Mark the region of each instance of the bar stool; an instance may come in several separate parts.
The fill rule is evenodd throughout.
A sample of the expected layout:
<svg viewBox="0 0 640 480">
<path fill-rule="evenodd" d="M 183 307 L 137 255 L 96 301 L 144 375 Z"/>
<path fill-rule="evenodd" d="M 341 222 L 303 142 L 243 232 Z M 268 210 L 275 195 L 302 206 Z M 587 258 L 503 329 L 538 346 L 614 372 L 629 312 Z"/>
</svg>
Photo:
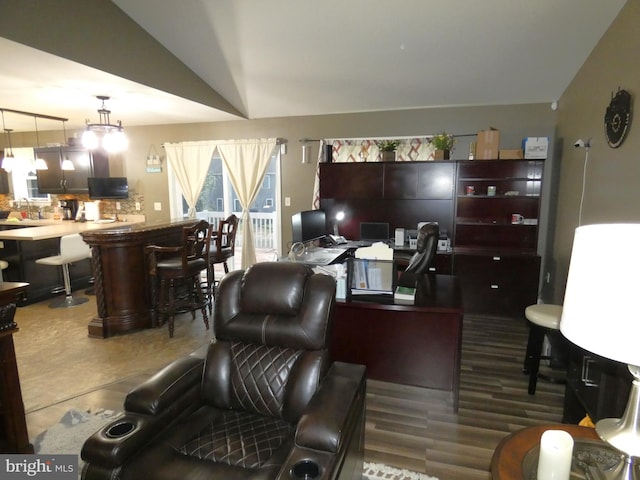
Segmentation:
<svg viewBox="0 0 640 480">
<path fill-rule="evenodd" d="M 538 377 L 554 382 L 562 381 L 563 380 L 552 377 L 540 375 L 539 370 L 540 361 L 551 357 L 542 355 L 542 351 L 545 335 L 549 335 L 549 337 L 561 335 L 559 332 L 559 326 L 562 313 L 562 306 L 551 304 L 534 304 L 525 308 L 525 316 L 529 322 L 530 328 L 523 371 L 524 373 L 529 375 L 528 393 L 532 395 L 535 394 Z"/>
<path fill-rule="evenodd" d="M 6 269 L 9 265 L 7 261 L 5 260 L 0 260 L 0 282 L 1 284 L 4 280 L 3 279 L 3 275 L 2 271 Z"/>
<path fill-rule="evenodd" d="M 88 302 L 90 298 L 82 296 L 78 297 L 73 297 L 71 291 L 71 284 L 69 270 L 69 264 L 86 259 L 90 256 L 90 247 L 82 238 L 80 234 L 72 234 L 61 237 L 60 242 L 60 254 L 58 255 L 41 258 L 34 261 L 39 264 L 57 266 L 61 266 L 64 280 L 65 298 L 61 299 L 55 300 L 49 304 L 49 308 L 59 308 L 70 307 Z"/>
</svg>

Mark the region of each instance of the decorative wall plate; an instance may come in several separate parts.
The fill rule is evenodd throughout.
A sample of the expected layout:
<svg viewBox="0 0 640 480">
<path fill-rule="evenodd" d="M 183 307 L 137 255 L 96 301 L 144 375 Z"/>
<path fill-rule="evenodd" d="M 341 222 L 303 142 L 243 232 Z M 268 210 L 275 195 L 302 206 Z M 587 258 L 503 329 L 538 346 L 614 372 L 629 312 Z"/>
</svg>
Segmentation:
<svg viewBox="0 0 640 480">
<path fill-rule="evenodd" d="M 609 146 L 613 148 L 618 148 L 624 141 L 631 123 L 631 95 L 625 90 L 619 89 L 617 93 L 613 96 L 604 116 L 605 134 Z"/>
</svg>

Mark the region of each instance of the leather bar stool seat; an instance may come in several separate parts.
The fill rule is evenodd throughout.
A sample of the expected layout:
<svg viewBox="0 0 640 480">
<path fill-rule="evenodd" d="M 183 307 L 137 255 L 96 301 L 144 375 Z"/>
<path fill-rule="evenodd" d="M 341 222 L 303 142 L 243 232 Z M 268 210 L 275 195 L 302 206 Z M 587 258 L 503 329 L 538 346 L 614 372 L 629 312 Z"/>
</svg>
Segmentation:
<svg viewBox="0 0 640 480">
<path fill-rule="evenodd" d="M 539 374 L 540 361 L 549 359 L 552 357 L 542 355 L 543 345 L 545 336 L 555 340 L 562 339 L 559 329 L 560 320 L 562 315 L 562 306 L 553 304 L 534 304 L 525 308 L 525 316 L 529 323 L 530 328 L 523 371 L 529 375 L 528 393 L 532 395 L 535 394 L 538 377 L 554 382 L 563 381 L 562 379 Z"/>
</svg>

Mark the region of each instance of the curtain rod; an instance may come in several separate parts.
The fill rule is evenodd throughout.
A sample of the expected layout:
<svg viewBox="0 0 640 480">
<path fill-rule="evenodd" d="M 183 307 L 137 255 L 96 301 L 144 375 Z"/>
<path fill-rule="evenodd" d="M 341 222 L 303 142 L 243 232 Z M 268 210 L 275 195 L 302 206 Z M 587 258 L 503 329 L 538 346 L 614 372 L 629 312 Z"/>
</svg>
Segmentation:
<svg viewBox="0 0 640 480">
<path fill-rule="evenodd" d="M 68 121 L 68 118 L 65 118 L 48 115 L 28 112 L 0 107 L 0 111 L 3 112 L 13 113 L 28 116 L 64 122 Z"/>
<path fill-rule="evenodd" d="M 248 144 L 257 144 L 264 143 L 271 139 L 267 138 L 263 138 L 261 139 L 243 139 L 211 140 L 188 141 L 178 142 L 165 142 L 161 144 L 161 148 L 165 148 L 165 144 L 182 144 L 183 147 L 197 147 L 203 144 L 210 143 L 214 145 Z M 287 139 L 283 138 L 276 138 L 276 145 L 279 145 L 288 143 Z M 192 143 L 192 145 L 184 145 L 189 143 Z"/>
<path fill-rule="evenodd" d="M 396 139 L 400 140 L 416 138 L 431 138 L 438 134 L 437 133 L 433 134 L 421 135 L 399 136 L 370 137 L 356 137 L 334 138 L 325 138 L 324 141 L 326 142 L 341 141 L 353 141 L 376 140 L 392 140 Z M 453 138 L 461 137 L 465 137 L 476 136 L 478 132 L 471 134 L 453 134 Z"/>
</svg>

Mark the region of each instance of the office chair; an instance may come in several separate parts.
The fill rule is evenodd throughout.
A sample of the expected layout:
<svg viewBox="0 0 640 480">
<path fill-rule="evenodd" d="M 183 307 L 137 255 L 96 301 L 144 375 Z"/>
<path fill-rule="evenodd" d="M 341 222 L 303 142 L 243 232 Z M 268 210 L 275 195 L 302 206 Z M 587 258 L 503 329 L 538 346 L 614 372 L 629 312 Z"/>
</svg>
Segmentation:
<svg viewBox="0 0 640 480">
<path fill-rule="evenodd" d="M 437 223 L 431 222 L 422 226 L 418 232 L 417 245 L 416 253 L 412 257 L 405 271 L 416 274 L 428 273 L 428 269 L 432 266 L 436 253 L 439 234 L 439 227 Z"/>
</svg>

